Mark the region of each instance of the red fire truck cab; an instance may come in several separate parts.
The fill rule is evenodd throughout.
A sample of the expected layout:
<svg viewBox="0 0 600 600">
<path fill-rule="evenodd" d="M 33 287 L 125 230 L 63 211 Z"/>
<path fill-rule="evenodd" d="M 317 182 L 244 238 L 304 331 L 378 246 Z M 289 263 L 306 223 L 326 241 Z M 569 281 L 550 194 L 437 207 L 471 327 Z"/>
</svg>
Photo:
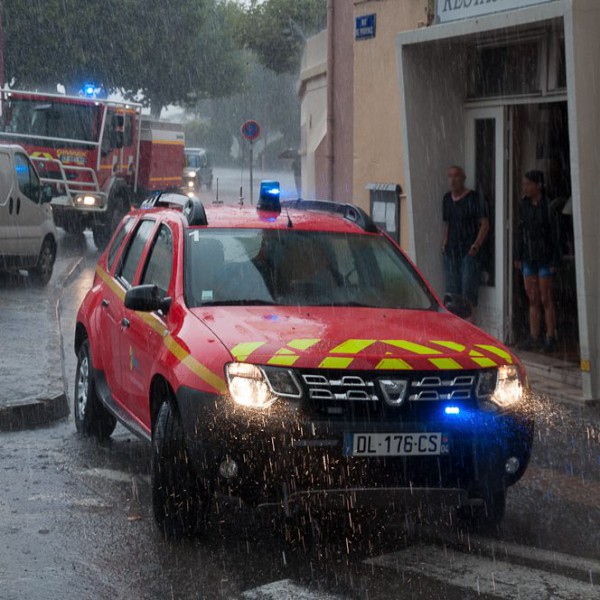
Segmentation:
<svg viewBox="0 0 600 600">
<path fill-rule="evenodd" d="M 151 122 L 145 127 L 140 104 L 96 98 L 78 97 L 23 91 L 2 92 L 2 117 L 0 121 L 0 142 L 20 144 L 28 153 L 40 173 L 42 183 L 51 186 L 53 198 L 52 203 L 56 224 L 70 233 L 80 233 L 87 227 L 92 228 L 95 244 L 102 249 L 109 240 L 115 227 L 136 201 L 154 190 L 180 186 L 184 157 L 184 140 L 181 126 Z M 157 135 L 152 134 L 158 126 L 168 128 Z M 169 168 L 171 163 L 178 164 L 178 169 Z"/>
</svg>

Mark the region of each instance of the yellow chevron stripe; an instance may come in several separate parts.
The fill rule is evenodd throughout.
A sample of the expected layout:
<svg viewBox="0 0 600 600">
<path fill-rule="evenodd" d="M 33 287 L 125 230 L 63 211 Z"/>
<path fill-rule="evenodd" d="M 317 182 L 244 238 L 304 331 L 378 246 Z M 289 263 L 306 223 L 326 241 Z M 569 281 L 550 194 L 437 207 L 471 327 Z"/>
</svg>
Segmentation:
<svg viewBox="0 0 600 600">
<path fill-rule="evenodd" d="M 251 342 L 247 343 L 242 343 L 238 344 L 233 348 L 230 351 L 236 360 L 240 361 L 244 361 L 255 351 L 259 348 L 263 346 L 266 342 Z"/>
<path fill-rule="evenodd" d="M 284 366 L 293 366 L 300 357 L 296 355 L 285 355 L 276 355 L 269 359 L 267 364 L 271 365 Z"/>
<path fill-rule="evenodd" d="M 319 368 L 342 369 L 347 369 L 353 361 L 353 358 L 337 357 L 327 357 L 320 363 Z"/>
<path fill-rule="evenodd" d="M 405 340 L 382 340 L 383 343 L 397 347 L 419 355 L 440 355 L 443 353 L 436 349 L 432 348 Z"/>
<path fill-rule="evenodd" d="M 440 341 L 432 340 L 431 343 L 453 350 L 457 352 L 463 352 L 467 349 L 466 348 L 465 346 L 451 341 Z"/>
<path fill-rule="evenodd" d="M 409 364 L 402 360 L 397 358 L 392 358 L 390 359 L 382 359 L 375 368 L 378 370 L 412 370 L 412 368 Z"/>
<path fill-rule="evenodd" d="M 481 367 L 484 368 L 492 367 L 496 367 L 497 365 L 498 364 L 494 361 L 486 357 L 479 358 L 477 357 L 472 357 L 471 360 Z"/>
<path fill-rule="evenodd" d="M 349 339 L 336 347 L 330 351 L 330 354 L 356 354 L 374 344 L 376 340 Z"/>
<path fill-rule="evenodd" d="M 297 339 L 293 340 L 286 345 L 296 350 L 304 351 L 315 345 L 321 341 L 320 339 L 309 338 L 307 339 Z"/>
<path fill-rule="evenodd" d="M 429 361 L 440 370 L 461 370 L 464 368 L 454 360 L 450 358 L 434 358 Z"/>
<path fill-rule="evenodd" d="M 502 358 L 508 362 L 508 364 L 513 364 L 513 360 L 510 354 L 504 350 L 498 347 L 490 345 L 480 344 L 476 344 L 476 346 L 485 350 Z"/>
</svg>

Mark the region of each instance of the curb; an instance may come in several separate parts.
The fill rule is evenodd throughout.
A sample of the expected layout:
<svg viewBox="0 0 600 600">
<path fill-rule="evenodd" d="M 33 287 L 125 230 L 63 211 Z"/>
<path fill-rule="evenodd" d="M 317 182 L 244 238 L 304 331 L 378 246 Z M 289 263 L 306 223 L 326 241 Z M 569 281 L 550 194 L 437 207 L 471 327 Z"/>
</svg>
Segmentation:
<svg viewBox="0 0 600 600">
<path fill-rule="evenodd" d="M 53 290 L 50 295 L 49 301 L 55 304 L 55 316 L 59 325 L 58 330 L 58 343 L 61 365 L 62 392 L 47 393 L 39 397 L 32 397 L 23 399 L 4 407 L 0 407 L 0 431 L 15 431 L 35 428 L 52 423 L 69 415 L 69 405 L 66 390 L 66 380 L 64 366 L 64 346 L 60 324 L 60 301 L 65 288 L 69 286 L 74 281 L 81 271 L 84 258 L 78 257 L 62 278 L 53 284 Z"/>
</svg>

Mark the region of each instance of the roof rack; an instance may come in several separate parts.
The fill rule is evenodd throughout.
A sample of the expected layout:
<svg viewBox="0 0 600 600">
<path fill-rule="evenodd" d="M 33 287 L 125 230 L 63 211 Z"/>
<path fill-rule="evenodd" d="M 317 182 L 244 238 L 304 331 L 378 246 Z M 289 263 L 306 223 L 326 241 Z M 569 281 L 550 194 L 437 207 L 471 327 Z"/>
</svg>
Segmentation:
<svg viewBox="0 0 600 600">
<path fill-rule="evenodd" d="M 166 208 L 176 208 L 183 209 L 190 197 L 182 193 L 173 192 L 155 191 L 143 201 L 140 208 L 144 209 L 159 208 L 161 207 Z"/>
<path fill-rule="evenodd" d="M 297 199 L 295 200 L 287 200 L 282 202 L 282 207 L 292 208 L 298 210 L 310 210 L 337 214 L 361 227 L 365 231 L 371 233 L 376 233 L 379 231 L 377 226 L 368 214 L 361 208 L 352 204 L 321 200 L 309 200 Z"/>
</svg>

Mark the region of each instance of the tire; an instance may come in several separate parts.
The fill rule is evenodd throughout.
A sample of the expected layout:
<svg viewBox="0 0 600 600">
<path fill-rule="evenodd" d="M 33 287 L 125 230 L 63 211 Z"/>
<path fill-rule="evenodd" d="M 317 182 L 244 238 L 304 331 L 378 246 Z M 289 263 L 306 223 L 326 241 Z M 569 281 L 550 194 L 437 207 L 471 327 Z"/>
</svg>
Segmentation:
<svg viewBox="0 0 600 600">
<path fill-rule="evenodd" d="M 97 396 L 93 374 L 89 341 L 86 339 L 79 348 L 75 381 L 74 398 L 74 410 L 75 424 L 78 432 L 86 436 L 93 436 L 100 440 L 104 440 L 110 437 L 116 426 L 116 419 L 105 407 Z"/>
<path fill-rule="evenodd" d="M 468 506 L 459 507 L 458 516 L 460 521 L 471 528 L 477 531 L 493 531 L 498 528 L 501 524 L 505 514 L 506 504 L 506 489 L 502 489 L 489 491 L 482 496 L 483 506 L 472 507 Z"/>
<path fill-rule="evenodd" d="M 98 251 L 102 252 L 111 240 L 113 233 L 118 226 L 122 219 L 129 211 L 129 196 L 128 191 L 122 188 L 109 198 L 109 207 L 104 217 L 104 222 L 93 226 L 92 231 L 93 235 L 93 239 Z"/>
<path fill-rule="evenodd" d="M 210 503 L 209 495 L 200 482 L 193 468 L 185 442 L 183 428 L 179 418 L 168 402 L 164 402 L 159 410 L 153 430 L 151 466 L 151 480 L 153 512 L 157 524 L 166 539 L 174 540 L 192 537 L 203 532 L 206 525 L 206 517 Z"/>
<path fill-rule="evenodd" d="M 80 218 L 76 216 L 67 216 L 62 226 L 65 232 L 70 235 L 81 235 L 84 231 L 86 227 L 84 221 Z"/>
<path fill-rule="evenodd" d="M 49 282 L 52 276 L 53 269 L 56 258 L 56 245 L 53 239 L 48 237 L 44 241 L 42 245 L 36 266 L 29 270 L 29 275 L 34 283 L 41 286 L 46 286 Z"/>
</svg>

